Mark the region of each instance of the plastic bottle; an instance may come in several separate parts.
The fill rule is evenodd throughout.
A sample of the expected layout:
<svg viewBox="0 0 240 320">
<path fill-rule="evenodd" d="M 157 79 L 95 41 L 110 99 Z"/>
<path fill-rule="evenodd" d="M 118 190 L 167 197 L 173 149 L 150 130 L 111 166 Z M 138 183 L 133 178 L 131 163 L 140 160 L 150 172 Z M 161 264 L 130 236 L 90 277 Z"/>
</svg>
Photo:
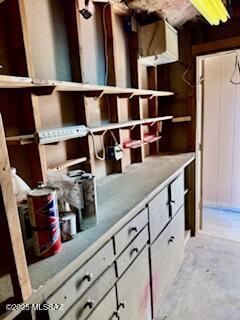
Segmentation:
<svg viewBox="0 0 240 320">
<path fill-rule="evenodd" d="M 27 194 L 32 190 L 30 188 L 22 178 L 17 175 L 16 168 L 12 167 L 11 170 L 11 174 L 13 185 L 14 192 L 16 199 L 17 203 L 19 203 L 26 199 L 27 198 Z"/>
</svg>

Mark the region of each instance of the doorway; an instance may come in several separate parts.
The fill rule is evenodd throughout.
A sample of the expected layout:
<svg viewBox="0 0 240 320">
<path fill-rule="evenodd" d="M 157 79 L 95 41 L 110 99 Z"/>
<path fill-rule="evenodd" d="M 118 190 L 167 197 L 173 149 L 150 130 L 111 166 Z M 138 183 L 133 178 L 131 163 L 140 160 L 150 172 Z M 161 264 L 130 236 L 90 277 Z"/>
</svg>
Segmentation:
<svg viewBox="0 0 240 320">
<path fill-rule="evenodd" d="M 202 140 L 201 153 L 201 171 L 202 189 L 201 195 L 202 217 L 202 232 L 210 235 L 227 239 L 240 241 L 240 74 L 240 51 L 236 50 L 198 57 L 198 68 L 201 68 L 201 74 L 203 79 L 203 83 L 199 92 L 201 96 L 201 115 L 202 129 L 201 136 Z"/>
</svg>

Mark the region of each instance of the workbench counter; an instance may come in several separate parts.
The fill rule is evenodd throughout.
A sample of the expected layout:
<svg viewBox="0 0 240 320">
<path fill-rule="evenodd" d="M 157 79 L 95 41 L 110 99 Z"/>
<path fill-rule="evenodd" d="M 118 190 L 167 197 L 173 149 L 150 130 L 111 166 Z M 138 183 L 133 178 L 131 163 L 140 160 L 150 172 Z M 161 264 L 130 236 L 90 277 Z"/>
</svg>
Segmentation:
<svg viewBox="0 0 240 320">
<path fill-rule="evenodd" d="M 41 302 L 56 290 L 58 286 L 70 277 L 70 276 L 100 248 L 127 222 L 136 214 L 143 209 L 152 198 L 172 180 L 176 177 L 193 161 L 195 157 L 194 153 L 184 153 L 186 154 L 155 156 L 147 157 L 144 163 L 131 165 L 124 174 L 113 174 L 97 182 L 98 214 L 98 225 L 90 229 L 80 233 L 72 240 L 64 243 L 61 252 L 51 257 L 30 264 L 29 269 L 32 285 L 35 291 L 30 302 Z"/>
</svg>

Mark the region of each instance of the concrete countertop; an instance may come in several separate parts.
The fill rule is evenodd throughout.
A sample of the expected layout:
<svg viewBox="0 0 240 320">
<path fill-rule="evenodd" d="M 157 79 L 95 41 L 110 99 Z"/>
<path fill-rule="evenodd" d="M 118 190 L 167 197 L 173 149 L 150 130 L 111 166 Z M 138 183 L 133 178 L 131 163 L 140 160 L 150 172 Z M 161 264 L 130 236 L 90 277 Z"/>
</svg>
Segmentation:
<svg viewBox="0 0 240 320">
<path fill-rule="evenodd" d="M 30 304 L 36 301 L 39 303 L 51 294 L 66 280 L 85 262 L 100 248 L 127 222 L 146 206 L 149 201 L 162 189 L 183 171 L 185 167 L 193 161 L 195 157 L 195 153 L 187 153 L 183 154 L 147 157 L 144 163 L 131 165 L 124 174 L 114 174 L 98 181 L 97 186 L 98 210 L 98 225 L 88 230 L 81 232 L 72 240 L 64 243 L 61 252 L 53 256 L 33 263 L 29 265 L 29 270 L 32 286 L 35 292 L 30 299 Z"/>
</svg>

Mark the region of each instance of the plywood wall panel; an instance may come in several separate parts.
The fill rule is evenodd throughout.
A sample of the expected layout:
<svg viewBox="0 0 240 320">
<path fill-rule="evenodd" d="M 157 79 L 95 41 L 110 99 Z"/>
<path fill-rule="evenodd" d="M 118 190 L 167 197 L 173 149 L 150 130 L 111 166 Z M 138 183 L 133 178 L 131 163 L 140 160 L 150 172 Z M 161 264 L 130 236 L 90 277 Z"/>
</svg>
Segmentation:
<svg viewBox="0 0 240 320">
<path fill-rule="evenodd" d="M 235 58 L 235 54 L 222 55 L 220 59 L 221 65 L 221 75 L 220 100 L 219 135 L 218 139 L 219 143 L 219 150 L 218 159 L 219 163 L 218 170 L 218 197 L 217 201 L 219 206 L 227 207 L 231 207 L 231 191 L 232 177 L 233 149 L 233 133 L 234 114 L 236 94 L 236 87 L 230 83 L 230 79 L 234 68 Z"/>
<path fill-rule="evenodd" d="M 203 171 L 203 200 L 205 204 L 217 205 L 217 197 L 218 175 L 218 156 L 219 148 L 218 144 L 219 126 L 220 93 L 221 70 L 220 68 L 221 64 L 220 57 L 216 57 L 209 59 L 204 60 L 204 99 L 203 104 L 204 108 L 203 113 Z"/>
<path fill-rule="evenodd" d="M 236 99 L 234 115 L 233 130 L 234 130 L 233 147 L 233 152 L 232 173 L 232 182 L 231 191 L 232 189 L 231 196 L 231 207 L 234 208 L 240 208 L 240 145 L 239 141 L 240 137 L 240 88 L 239 84 L 236 88 Z"/>
<path fill-rule="evenodd" d="M 93 13 L 91 19 L 86 19 L 80 14 L 80 27 L 79 31 L 80 37 L 81 63 L 82 75 L 82 79 L 83 83 L 97 84 L 101 85 L 105 85 L 105 66 L 104 38 L 103 17 L 103 6 L 95 3 Z M 85 8 L 85 0 L 79 0 L 79 6 L 80 10 Z"/>
<path fill-rule="evenodd" d="M 230 82 L 231 76 L 234 70 L 236 53 L 234 53 L 207 58 L 204 63 L 204 96 L 203 145 L 203 203 L 209 205 L 227 208 L 240 209 L 240 171 L 239 167 L 240 159 L 240 150 L 239 143 L 240 131 L 239 127 L 240 119 L 240 112 L 239 108 L 240 98 L 240 87 L 234 85 Z"/>
<path fill-rule="evenodd" d="M 127 39 L 127 34 L 124 28 L 124 22 L 123 17 L 118 15 L 113 12 L 112 14 L 113 20 L 113 39 L 114 51 L 115 65 L 115 69 L 116 85 L 122 87 L 131 87 L 130 71 L 129 52 L 128 44 Z"/>
<path fill-rule="evenodd" d="M 67 33 L 66 23 L 64 13 L 64 0 L 21 0 L 21 15 L 28 29 L 26 30 L 25 39 L 27 38 L 30 46 L 27 47 L 28 52 L 27 56 L 30 74 L 30 76 L 36 79 L 51 79 L 71 81 L 72 80 Z"/>
</svg>

